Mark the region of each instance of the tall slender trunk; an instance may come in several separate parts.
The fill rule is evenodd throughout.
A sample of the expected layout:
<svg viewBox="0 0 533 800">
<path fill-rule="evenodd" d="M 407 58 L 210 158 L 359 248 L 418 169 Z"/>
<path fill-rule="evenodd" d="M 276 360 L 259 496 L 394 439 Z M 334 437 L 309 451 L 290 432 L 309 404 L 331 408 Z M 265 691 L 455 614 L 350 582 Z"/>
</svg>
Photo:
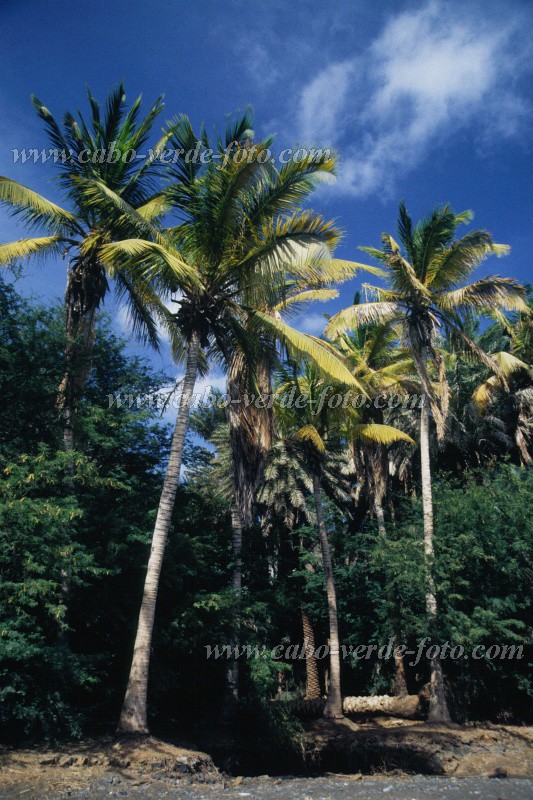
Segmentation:
<svg viewBox="0 0 533 800">
<path fill-rule="evenodd" d="M 70 264 L 68 270 L 64 302 L 65 316 L 65 365 L 62 379 L 58 387 L 56 403 L 63 430 L 63 444 L 66 452 L 72 452 L 75 448 L 74 424 L 79 402 L 83 394 L 91 367 L 94 347 L 96 316 L 97 310 L 106 292 L 107 284 L 104 270 L 93 255 L 75 257 Z"/>
<path fill-rule="evenodd" d="M 375 496 L 374 509 L 378 526 L 378 531 L 380 536 L 384 539 L 386 539 L 386 531 L 384 511 L 381 499 L 379 499 L 377 494 L 377 492 Z"/>
<path fill-rule="evenodd" d="M 420 447 L 424 540 L 425 565 L 426 573 L 426 612 L 428 619 L 430 635 L 432 635 L 437 615 L 437 602 L 435 584 L 433 575 L 434 547 L 433 539 L 434 535 L 434 527 L 429 442 L 429 400 L 424 392 L 422 398 L 420 429 Z M 430 695 L 428 720 L 437 722 L 449 722 L 451 719 L 446 700 L 444 684 L 444 678 L 440 658 L 431 658 L 430 663 L 431 676 L 430 681 Z"/>
<path fill-rule="evenodd" d="M 250 366 L 242 352 L 238 351 L 233 356 L 228 377 L 228 395 L 231 401 L 227 408 L 233 465 L 232 551 L 233 555 L 232 587 L 235 596 L 234 617 L 234 626 L 230 641 L 231 649 L 240 646 L 240 603 L 242 591 L 242 545 L 243 529 L 249 528 L 253 520 L 256 489 L 262 477 L 265 459 L 271 445 L 273 425 L 272 407 L 268 400 L 271 394 L 271 373 L 269 361 L 265 359 L 255 365 L 255 377 L 256 385 L 265 403 L 243 402 L 250 389 Z M 222 707 L 221 719 L 224 724 L 230 724 L 234 719 L 238 701 L 239 663 L 236 659 L 228 663 L 225 692 Z"/>
<path fill-rule="evenodd" d="M 305 656 L 306 676 L 306 687 L 305 700 L 317 700 L 321 697 L 319 676 L 317 660 L 315 653 L 316 652 L 314 630 L 311 622 L 305 610 L 302 605 L 301 612 Z"/>
<path fill-rule="evenodd" d="M 105 291 L 105 273 L 95 259 L 81 257 L 73 259 L 68 270 L 64 302 L 65 321 L 64 326 L 65 341 L 64 350 L 65 363 L 63 375 L 57 390 L 56 406 L 62 431 L 63 448 L 68 457 L 65 466 L 65 485 L 69 495 L 75 496 L 75 471 L 74 460 L 72 456 L 76 446 L 75 439 L 75 419 L 91 367 L 95 336 L 96 313 Z M 69 632 L 69 615 L 71 588 L 70 565 L 66 564 L 61 570 L 61 597 L 65 609 L 59 634 L 60 641 L 64 644 L 68 644 Z"/>
<path fill-rule="evenodd" d="M 401 638 L 398 632 L 400 627 L 397 618 L 393 611 L 393 618 L 392 623 L 394 631 L 393 637 L 394 649 L 394 663 L 395 675 L 392 686 L 392 691 L 395 696 L 406 696 L 408 693 L 405 674 L 404 658 L 397 650 Z M 382 496 L 380 492 L 375 489 L 374 508 L 380 537 L 385 540 L 387 536 L 384 511 L 382 503 Z M 389 595 L 389 603 L 395 608 L 394 597 Z"/>
<path fill-rule="evenodd" d="M 343 718 L 341 686 L 340 651 L 336 592 L 329 544 L 323 511 L 320 479 L 316 473 L 313 477 L 313 490 L 316 509 L 318 530 L 322 554 L 322 560 L 325 573 L 328 605 L 329 629 L 329 645 L 330 651 L 329 668 L 329 686 L 326 704 L 323 716 L 331 718 Z"/>
<path fill-rule="evenodd" d="M 235 503 L 231 511 L 232 532 L 232 556 L 233 560 L 232 577 L 232 589 L 234 596 L 234 620 L 229 644 L 232 651 L 236 653 L 240 643 L 240 609 L 242 593 L 242 545 L 243 523 L 241 511 Z M 234 721 L 239 697 L 239 663 L 237 658 L 233 661 L 229 661 L 226 674 L 226 685 L 222 709 L 221 720 L 223 724 L 230 724 Z"/>
<path fill-rule="evenodd" d="M 186 367 L 178 414 L 171 444 L 169 459 L 158 509 L 149 557 L 129 679 L 118 727 L 121 732 L 144 734 L 148 733 L 147 716 L 147 695 L 150 653 L 159 580 L 165 547 L 170 528 L 176 493 L 178 487 L 190 407 L 197 375 L 198 361 L 200 345 L 199 336 L 194 332 L 190 340 Z"/>
</svg>

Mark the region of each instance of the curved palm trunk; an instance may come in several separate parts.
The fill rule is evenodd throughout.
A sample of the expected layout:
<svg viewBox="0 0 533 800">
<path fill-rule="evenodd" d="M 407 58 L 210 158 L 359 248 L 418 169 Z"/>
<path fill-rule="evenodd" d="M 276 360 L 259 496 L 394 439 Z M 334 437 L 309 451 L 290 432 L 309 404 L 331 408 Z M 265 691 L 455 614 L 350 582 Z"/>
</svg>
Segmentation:
<svg viewBox="0 0 533 800">
<path fill-rule="evenodd" d="M 170 528 L 176 493 L 179 482 L 183 451 L 191 402 L 197 375 L 198 359 L 200 344 L 198 334 L 193 334 L 190 341 L 182 392 L 178 414 L 171 444 L 169 459 L 158 509 L 147 570 L 128 684 L 118 727 L 121 732 L 144 734 L 148 733 L 147 718 L 147 695 L 150 653 L 159 580 L 165 547 Z"/>
<path fill-rule="evenodd" d="M 329 628 L 330 666 L 329 684 L 324 716 L 330 718 L 343 718 L 341 686 L 340 651 L 336 592 L 330 551 L 323 511 L 320 478 L 315 474 L 313 478 L 313 488 L 317 519 L 317 524 L 322 554 L 322 558 L 325 574 L 328 605 Z"/>
<path fill-rule="evenodd" d="M 242 515 L 238 507 L 234 505 L 231 512 L 232 534 L 232 555 L 233 559 L 232 580 L 232 590 L 234 594 L 234 611 L 235 617 L 232 634 L 229 645 L 232 650 L 236 655 L 240 644 L 240 608 L 242 593 L 242 540 L 243 526 Z M 223 724 L 231 724 L 235 717 L 239 696 L 239 664 L 236 656 L 235 661 L 229 661 L 226 676 L 226 686 L 222 709 L 221 720 Z"/>
<path fill-rule="evenodd" d="M 423 392 L 422 399 L 420 430 L 420 448 L 423 513 L 424 541 L 424 547 L 426 567 L 426 611 L 428 619 L 430 634 L 434 627 L 437 615 L 437 602 L 434 578 L 432 572 L 432 567 L 434 556 L 434 546 L 433 542 L 434 530 L 429 444 L 429 399 Z M 444 678 L 440 658 L 432 658 L 430 662 L 431 675 L 430 684 L 430 696 L 428 721 L 449 722 L 451 718 L 449 712 L 445 695 Z"/>
<path fill-rule="evenodd" d="M 302 606 L 301 613 L 305 656 L 306 676 L 306 687 L 305 700 L 317 700 L 321 698 L 319 675 L 317 661 L 315 653 L 316 652 L 314 630 L 310 619 Z"/>
</svg>

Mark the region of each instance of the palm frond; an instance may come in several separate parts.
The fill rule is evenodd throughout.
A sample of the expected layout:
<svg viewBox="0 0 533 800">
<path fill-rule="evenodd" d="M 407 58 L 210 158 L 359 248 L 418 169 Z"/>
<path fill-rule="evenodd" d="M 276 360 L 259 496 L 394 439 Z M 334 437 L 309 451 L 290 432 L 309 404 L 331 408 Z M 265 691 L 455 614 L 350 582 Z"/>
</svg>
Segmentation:
<svg viewBox="0 0 533 800">
<path fill-rule="evenodd" d="M 128 239 L 104 245 L 100 250 L 100 259 L 109 269 L 114 271 L 126 268 L 143 276 L 148 279 L 168 280 L 168 285 L 172 285 L 173 280 L 187 287 L 200 287 L 201 283 L 197 271 L 185 262 L 178 253 L 170 250 L 157 243 L 139 239 Z"/>
<path fill-rule="evenodd" d="M 322 343 L 315 339 L 294 329 L 278 319 L 259 311 L 253 311 L 253 317 L 259 320 L 261 325 L 278 339 L 282 341 L 289 351 L 295 356 L 300 357 L 304 356 L 310 358 L 321 372 L 335 382 L 343 385 L 360 387 L 356 380 L 338 357 Z"/>
<path fill-rule="evenodd" d="M 65 241 L 59 236 L 49 236 L 47 237 L 42 237 L 22 239 L 17 241 L 0 245 L 0 265 L 9 264 L 28 257 L 32 255 L 45 255 L 55 251 L 59 251 L 61 245 Z"/>
<path fill-rule="evenodd" d="M 295 434 L 295 439 L 309 443 L 320 453 L 326 453 L 326 446 L 316 427 L 310 424 L 308 424 L 301 427 Z"/>
<path fill-rule="evenodd" d="M 347 308 L 335 315 L 330 321 L 326 328 L 326 334 L 328 338 L 333 339 L 340 333 L 363 325 L 383 323 L 396 319 L 402 315 L 402 308 L 399 303 L 382 301 L 358 304 Z"/>
<path fill-rule="evenodd" d="M 0 176 L 0 202 L 11 207 L 14 213 L 20 215 L 29 225 L 42 225 L 57 233 L 64 231 L 79 231 L 77 219 L 74 215 L 30 189 L 13 180 Z"/>
<path fill-rule="evenodd" d="M 488 255 L 493 254 L 500 257 L 509 253 L 509 246 L 494 244 L 491 236 L 487 231 L 479 230 L 467 234 L 458 241 L 434 255 L 427 268 L 426 283 L 433 290 L 445 290 L 458 282 L 466 279 L 475 267 L 481 263 Z"/>
<path fill-rule="evenodd" d="M 491 276 L 479 280 L 466 286 L 446 293 L 437 298 L 437 303 L 442 309 L 449 310 L 473 308 L 479 311 L 491 311 L 499 309 L 519 311 L 527 313 L 528 307 L 525 301 L 526 289 L 514 279 Z"/>
<path fill-rule="evenodd" d="M 350 429 L 350 434 L 354 440 L 359 440 L 373 444 L 390 445 L 399 442 L 406 442 L 414 445 L 415 443 L 411 437 L 406 433 L 392 426 L 375 423 L 364 423 L 366 424 L 353 425 Z"/>
</svg>

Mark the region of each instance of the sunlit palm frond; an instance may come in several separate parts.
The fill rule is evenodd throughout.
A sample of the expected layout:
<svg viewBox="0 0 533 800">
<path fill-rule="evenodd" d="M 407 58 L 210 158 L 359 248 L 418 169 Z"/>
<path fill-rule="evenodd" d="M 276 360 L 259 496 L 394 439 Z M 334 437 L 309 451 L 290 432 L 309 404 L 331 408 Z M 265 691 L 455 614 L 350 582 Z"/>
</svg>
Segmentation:
<svg viewBox="0 0 533 800">
<path fill-rule="evenodd" d="M 77 219 L 74 215 L 30 189 L 13 180 L 0 176 L 0 203 L 10 206 L 15 214 L 20 215 L 28 225 L 41 225 L 57 233 L 64 231 L 68 232 L 79 231 Z"/>
<path fill-rule="evenodd" d="M 280 302 L 274 305 L 272 311 L 279 311 L 292 306 L 297 306 L 311 302 L 325 302 L 338 297 L 338 291 L 335 289 L 315 289 L 302 291 L 289 295 Z"/>
<path fill-rule="evenodd" d="M 168 275 L 170 287 L 173 282 L 183 283 L 188 287 L 200 287 L 201 283 L 197 272 L 181 258 L 179 254 L 157 243 L 139 239 L 129 239 L 104 245 L 100 251 L 100 257 L 110 270 L 128 269 L 135 273 L 148 279 L 161 279 L 163 282 Z"/>
<path fill-rule="evenodd" d="M 0 245 L 0 265 L 9 264 L 28 257 L 32 255 L 40 255 L 44 256 L 54 252 L 59 252 L 64 241 L 61 236 L 48 236 L 46 237 L 40 237 L 23 239 L 13 242 Z"/>
<path fill-rule="evenodd" d="M 87 206 L 94 209 L 100 217 L 105 216 L 108 226 L 112 227 L 118 232 L 122 231 L 130 235 L 134 234 L 140 237 L 150 238 L 162 243 L 166 242 L 159 228 L 151 224 L 150 211 L 154 211 L 154 206 L 143 207 L 147 213 L 142 214 L 139 210 L 134 208 L 119 195 L 99 180 L 78 179 L 77 183 Z"/>
<path fill-rule="evenodd" d="M 326 328 L 326 335 L 332 339 L 342 332 L 363 325 L 388 322 L 401 316 L 402 312 L 402 308 L 398 303 L 382 301 L 384 302 L 375 302 L 358 304 L 347 308 L 335 315 L 330 321 Z"/>
<path fill-rule="evenodd" d="M 323 374 L 332 380 L 343 385 L 360 387 L 343 362 L 335 354 L 322 343 L 315 339 L 294 329 L 278 319 L 259 311 L 253 311 L 253 317 L 259 320 L 261 325 L 278 339 L 282 341 L 289 351 L 296 357 L 309 357 Z"/>
<path fill-rule="evenodd" d="M 350 433 L 354 440 L 360 440 L 364 442 L 375 444 L 390 445 L 399 442 L 406 442 L 410 444 L 415 444 L 412 438 L 406 433 L 394 427 L 387 425 L 375 423 L 368 423 L 351 426 Z"/>
<path fill-rule="evenodd" d="M 295 439 L 309 443 L 320 453 L 326 453 L 326 446 L 323 440 L 315 426 L 308 424 L 301 427 L 295 434 Z"/>
<path fill-rule="evenodd" d="M 357 262 L 342 259 L 332 258 L 326 262 L 326 272 L 332 282 L 339 283 L 350 279 L 361 272 L 366 272 L 377 277 L 385 277 L 386 273 L 382 269 Z"/>
<path fill-rule="evenodd" d="M 167 213 L 170 207 L 168 200 L 163 193 L 153 197 L 141 206 L 135 209 L 139 215 L 148 222 L 153 222 L 157 220 Z"/>
<path fill-rule="evenodd" d="M 303 160 L 290 159 L 279 172 L 273 171 L 263 175 L 252 191 L 246 203 L 246 229 L 253 228 L 269 222 L 274 217 L 281 214 L 293 213 L 295 206 L 301 206 L 319 181 L 334 175 L 336 166 L 336 159 L 334 154 L 324 152 L 320 156 L 309 151 Z"/>
<path fill-rule="evenodd" d="M 465 280 L 476 266 L 482 262 L 487 255 L 494 254 L 500 257 L 509 253 L 509 248 L 505 245 L 497 245 L 493 243 L 491 235 L 487 232 L 482 230 L 477 230 L 467 234 L 458 241 L 451 244 L 449 248 L 443 248 L 440 252 L 436 253 L 427 267 L 426 283 L 433 290 L 446 290 L 459 281 Z"/>
<path fill-rule="evenodd" d="M 492 375 L 484 381 L 476 388 L 472 394 L 472 401 L 476 410 L 479 415 L 483 415 L 489 406 L 501 393 L 503 389 L 503 385 L 501 379 L 496 375 Z M 530 371 L 530 367 L 523 361 L 507 351 L 502 351 L 491 355 L 492 359 L 498 366 L 501 373 L 505 378 L 509 378 L 514 373 L 525 371 Z"/>
<path fill-rule="evenodd" d="M 472 308 L 482 311 L 491 311 L 495 309 L 514 310 L 528 313 L 528 307 L 525 301 L 525 288 L 513 279 L 491 276 L 477 281 L 464 287 L 450 291 L 436 298 L 437 303 L 443 310 L 450 310 Z"/>
</svg>

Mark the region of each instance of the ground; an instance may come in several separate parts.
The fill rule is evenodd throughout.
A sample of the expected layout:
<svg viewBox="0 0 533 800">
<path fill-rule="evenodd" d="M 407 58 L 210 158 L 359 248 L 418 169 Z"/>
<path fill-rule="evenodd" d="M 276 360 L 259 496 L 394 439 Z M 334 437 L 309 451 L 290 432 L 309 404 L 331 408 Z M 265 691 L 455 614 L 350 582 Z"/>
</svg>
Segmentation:
<svg viewBox="0 0 533 800">
<path fill-rule="evenodd" d="M 0 799 L 5 800 L 107 800 L 111 798 L 132 800 L 230 800 L 246 797 L 250 800 L 375 800 L 380 797 L 395 800 L 532 800 L 533 793 L 533 766 L 531 762 L 533 728 L 504 726 L 448 727 L 394 720 L 379 720 L 357 724 L 346 720 L 336 724 L 317 721 L 308 727 L 304 739 L 307 770 L 325 771 L 328 763 L 339 763 L 344 769 L 317 776 L 311 774 L 296 778 L 227 776 L 219 771 L 209 756 L 197 750 L 173 745 L 154 738 L 117 740 L 110 738 L 67 745 L 49 752 L 38 749 L 0 751 Z M 408 773 L 433 772 L 432 776 Z M 357 764 L 366 774 L 357 772 Z"/>
</svg>

